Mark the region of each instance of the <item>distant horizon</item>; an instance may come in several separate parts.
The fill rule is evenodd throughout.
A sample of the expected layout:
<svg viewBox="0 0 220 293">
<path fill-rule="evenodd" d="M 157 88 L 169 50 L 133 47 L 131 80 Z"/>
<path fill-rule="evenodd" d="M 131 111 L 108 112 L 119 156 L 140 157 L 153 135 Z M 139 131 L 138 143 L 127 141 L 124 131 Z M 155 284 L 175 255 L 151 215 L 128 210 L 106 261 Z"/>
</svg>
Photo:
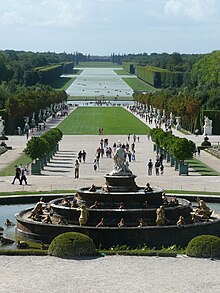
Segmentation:
<svg viewBox="0 0 220 293">
<path fill-rule="evenodd" d="M 206 52 L 191 52 L 193 53 L 185 52 L 176 52 L 178 51 L 167 52 L 163 51 L 159 52 L 154 51 L 150 52 L 139 52 L 119 53 L 114 52 L 107 54 L 105 54 L 89 53 L 87 49 L 87 51 L 88 53 L 81 52 L 78 50 L 74 50 L 73 52 L 61 51 L 57 52 L 53 50 L 51 51 L 46 50 L 44 51 L 34 51 L 30 49 L 16 49 L 10 48 L 4 49 L 0 48 L 0 51 L 5 51 L 9 50 L 20 52 L 24 52 L 43 53 L 47 53 L 47 52 L 59 54 L 64 53 L 71 54 L 75 54 L 76 52 L 84 55 L 87 56 L 89 55 L 93 57 L 109 57 L 113 54 L 118 55 L 118 54 L 123 55 L 130 55 L 135 54 L 133 55 L 144 54 L 149 54 L 147 55 L 156 54 L 169 54 L 178 53 L 182 55 L 191 55 L 195 54 L 195 55 L 199 54 L 202 55 L 206 54 L 210 54 L 216 51 L 220 51 L 220 49 L 213 49 L 212 51 Z"/>
<path fill-rule="evenodd" d="M 175 52 L 182 54 L 207 54 L 220 49 L 220 0 L 214 0 L 91 0 L 14 0 L 0 1 L 0 28 L 1 50 L 9 50 L 39 52 L 73 53 L 77 51 L 85 55 L 109 56 L 113 53 L 118 54 L 137 54 L 141 52 L 149 54 L 154 53 L 166 53 L 171 54 Z"/>
</svg>

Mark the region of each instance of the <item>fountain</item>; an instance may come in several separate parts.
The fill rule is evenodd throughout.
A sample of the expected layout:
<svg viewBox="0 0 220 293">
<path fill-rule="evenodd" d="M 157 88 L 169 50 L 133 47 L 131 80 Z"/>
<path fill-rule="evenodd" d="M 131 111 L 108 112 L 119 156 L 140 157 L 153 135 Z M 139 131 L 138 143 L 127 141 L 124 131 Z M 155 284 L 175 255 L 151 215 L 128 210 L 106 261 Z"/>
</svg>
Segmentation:
<svg viewBox="0 0 220 293">
<path fill-rule="evenodd" d="M 49 204 L 53 211 L 53 215 L 51 215 L 52 223 L 45 221 L 47 217 L 48 211 L 35 220 L 30 218 L 32 209 L 28 209 L 16 214 L 17 223 L 16 232 L 18 238 L 50 243 L 56 236 L 62 233 L 71 231 L 83 233 L 91 237 L 94 241 L 97 247 L 111 247 L 115 245 L 126 245 L 132 247 L 136 247 L 146 245 L 150 247 L 154 247 L 169 246 L 174 244 L 185 246 L 193 237 L 204 234 L 209 234 L 220 236 L 220 215 L 212 211 L 212 216 L 204 220 L 192 221 L 192 216 L 193 212 L 191 204 L 188 200 L 172 197 L 164 197 L 162 189 L 154 187 L 148 189 L 144 187 L 138 187 L 135 181 L 136 176 L 131 171 L 125 159 L 124 151 L 119 141 L 114 156 L 114 166 L 112 171 L 105 176 L 105 184 L 100 187 L 87 187 L 78 189 L 73 201 L 73 195 L 65 198 L 61 198 L 50 201 Z"/>
</svg>

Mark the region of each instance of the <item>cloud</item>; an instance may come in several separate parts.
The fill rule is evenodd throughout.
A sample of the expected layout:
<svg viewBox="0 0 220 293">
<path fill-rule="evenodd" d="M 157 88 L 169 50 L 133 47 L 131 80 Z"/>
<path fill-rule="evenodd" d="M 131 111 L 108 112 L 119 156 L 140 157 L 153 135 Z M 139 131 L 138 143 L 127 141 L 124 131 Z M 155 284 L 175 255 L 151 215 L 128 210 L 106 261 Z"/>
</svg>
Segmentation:
<svg viewBox="0 0 220 293">
<path fill-rule="evenodd" d="M 196 20 L 204 20 L 208 18 L 214 11 L 216 0 L 166 0 L 164 7 L 165 14 L 170 15 L 168 16 L 173 16 L 180 17 L 178 16 L 188 17 L 189 19 Z"/>
<path fill-rule="evenodd" d="M 4 23 L 6 25 L 19 25 L 24 23 L 24 19 L 20 16 L 18 15 L 16 11 L 12 11 L 10 12 L 6 12 L 2 13 L 1 18 L 1 23 Z"/>
<path fill-rule="evenodd" d="M 80 25 L 86 18 L 87 11 L 86 6 L 87 0 L 40 0 L 36 1 L 30 0 L 22 0 L 18 1 L 12 0 L 8 0 L 4 5 L 0 2 L 0 25 L 21 25 L 25 26 L 56 27 L 72 27 Z"/>
</svg>

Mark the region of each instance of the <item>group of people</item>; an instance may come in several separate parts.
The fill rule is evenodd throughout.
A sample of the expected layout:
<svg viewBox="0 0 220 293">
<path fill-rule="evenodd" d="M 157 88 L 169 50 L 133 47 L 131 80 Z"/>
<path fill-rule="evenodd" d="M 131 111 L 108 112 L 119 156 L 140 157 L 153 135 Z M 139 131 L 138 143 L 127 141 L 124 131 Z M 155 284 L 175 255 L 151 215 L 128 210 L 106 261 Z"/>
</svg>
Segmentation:
<svg viewBox="0 0 220 293">
<path fill-rule="evenodd" d="M 81 164 L 81 162 L 85 163 L 87 154 L 86 154 L 85 150 L 81 151 L 81 149 L 78 154 L 78 159 Z"/>
<path fill-rule="evenodd" d="M 14 184 L 16 180 L 18 180 L 20 185 L 22 185 L 23 181 L 24 182 L 26 186 L 27 184 L 27 176 L 29 173 L 29 171 L 28 166 L 24 166 L 21 164 L 20 166 L 16 165 L 15 166 L 15 175 L 12 182 L 10 183 L 13 184 Z"/>
<path fill-rule="evenodd" d="M 78 154 L 78 158 L 75 162 L 74 171 L 74 175 L 75 177 L 73 178 L 77 179 L 79 178 L 79 174 L 80 164 L 81 162 L 85 163 L 87 154 L 85 150 L 81 151 L 81 149 Z"/>
<path fill-rule="evenodd" d="M 164 163 L 163 165 L 164 155 L 162 154 L 160 154 L 160 156 L 157 155 L 155 162 L 154 164 L 151 158 L 148 162 L 147 165 L 148 172 L 147 170 L 148 176 L 151 176 L 153 173 L 153 167 L 155 168 L 155 172 L 156 176 L 163 175 L 164 171 Z"/>
</svg>

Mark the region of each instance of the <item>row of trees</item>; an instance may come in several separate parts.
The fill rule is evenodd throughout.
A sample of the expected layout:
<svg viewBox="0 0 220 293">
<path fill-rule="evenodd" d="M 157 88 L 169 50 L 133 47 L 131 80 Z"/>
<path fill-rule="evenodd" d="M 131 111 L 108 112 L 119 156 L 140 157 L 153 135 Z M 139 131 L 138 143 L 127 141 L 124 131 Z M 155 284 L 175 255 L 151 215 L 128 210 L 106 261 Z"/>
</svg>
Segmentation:
<svg viewBox="0 0 220 293">
<path fill-rule="evenodd" d="M 9 96 L 5 102 L 4 119 L 6 122 L 6 133 L 14 133 L 17 126 L 23 127 L 24 123 L 24 117 L 32 117 L 33 113 L 35 113 L 37 118 L 39 113 L 43 109 L 51 108 L 55 105 L 65 102 L 67 99 L 67 95 L 65 91 L 55 91 L 50 89 L 52 88 L 45 86 L 40 87 L 24 87 L 17 91 L 17 93 Z"/>
<path fill-rule="evenodd" d="M 28 142 L 26 147 L 24 151 L 26 155 L 30 157 L 34 161 L 32 164 L 32 174 L 40 174 L 41 170 L 44 166 L 49 161 L 53 154 L 55 154 L 58 149 L 58 144 L 60 140 L 61 140 L 63 135 L 61 131 L 57 128 L 54 128 L 46 132 L 40 137 L 32 137 Z"/>
<path fill-rule="evenodd" d="M 182 138 L 174 136 L 171 132 L 165 132 L 161 129 L 159 128 L 155 128 L 150 131 L 152 141 L 159 147 L 164 149 L 165 150 L 173 157 L 178 161 L 183 164 L 185 160 L 193 158 L 193 156 L 196 151 L 196 147 L 195 143 L 190 140 L 185 139 L 187 138 Z"/>
<path fill-rule="evenodd" d="M 190 131 L 194 131 L 195 127 L 197 126 L 196 122 L 198 118 L 200 107 L 200 103 L 199 99 L 195 97 L 181 92 L 178 94 L 174 94 L 169 90 L 165 90 L 161 91 L 157 91 L 153 93 L 144 93 L 146 94 L 139 93 L 135 93 L 133 96 L 135 100 L 144 105 L 150 105 L 155 108 L 160 110 L 161 114 L 164 109 L 167 115 L 172 112 L 175 116 L 181 116 L 181 121 L 182 119 L 181 125 L 186 129 Z"/>
<path fill-rule="evenodd" d="M 132 62 L 138 64 L 142 66 L 150 66 L 157 67 L 169 70 L 171 71 L 190 72 L 190 71 L 192 67 L 199 59 L 203 57 L 203 55 L 201 54 L 181 54 L 177 52 L 175 52 L 171 54 L 165 53 L 153 53 L 149 54 L 145 53 L 135 54 L 111 54 L 112 62 L 118 62 L 119 59 L 121 64 L 124 62 Z"/>
<path fill-rule="evenodd" d="M 47 66 L 57 64 L 61 64 L 65 63 L 72 62 L 76 64 L 81 61 L 85 61 L 86 57 L 81 53 L 76 52 L 72 54 L 68 54 L 65 52 L 61 53 L 49 52 L 30 52 L 10 50 L 6 50 L 4 51 L 0 51 L 0 83 L 4 81 L 8 83 L 13 82 L 16 84 L 28 86 L 34 84 L 29 82 L 33 80 L 31 77 L 34 73 L 34 69 L 38 67 Z"/>
</svg>

